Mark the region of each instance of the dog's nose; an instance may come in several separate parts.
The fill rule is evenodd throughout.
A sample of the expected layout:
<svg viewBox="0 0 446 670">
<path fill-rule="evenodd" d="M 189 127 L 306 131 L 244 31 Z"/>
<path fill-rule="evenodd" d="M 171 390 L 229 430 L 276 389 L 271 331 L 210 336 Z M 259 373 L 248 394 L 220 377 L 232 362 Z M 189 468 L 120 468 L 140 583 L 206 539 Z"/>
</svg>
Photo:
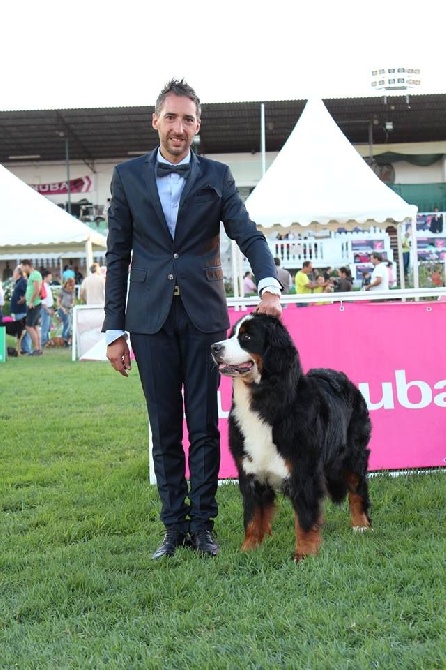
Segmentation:
<svg viewBox="0 0 446 670">
<path fill-rule="evenodd" d="M 220 343 L 222 342 L 218 342 L 211 345 L 211 350 L 213 355 L 216 356 L 220 355 L 224 349 L 224 344 Z"/>
</svg>

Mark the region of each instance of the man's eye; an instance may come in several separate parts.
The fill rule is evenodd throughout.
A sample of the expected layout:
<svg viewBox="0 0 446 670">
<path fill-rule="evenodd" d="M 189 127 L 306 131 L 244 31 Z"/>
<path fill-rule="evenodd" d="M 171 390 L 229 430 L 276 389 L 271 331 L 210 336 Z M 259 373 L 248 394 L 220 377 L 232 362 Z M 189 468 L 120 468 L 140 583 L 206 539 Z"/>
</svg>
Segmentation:
<svg viewBox="0 0 446 670">
<path fill-rule="evenodd" d="M 250 340 L 251 338 L 249 334 L 243 333 L 242 335 L 241 333 L 240 339 L 241 341 L 246 342 Z"/>
</svg>

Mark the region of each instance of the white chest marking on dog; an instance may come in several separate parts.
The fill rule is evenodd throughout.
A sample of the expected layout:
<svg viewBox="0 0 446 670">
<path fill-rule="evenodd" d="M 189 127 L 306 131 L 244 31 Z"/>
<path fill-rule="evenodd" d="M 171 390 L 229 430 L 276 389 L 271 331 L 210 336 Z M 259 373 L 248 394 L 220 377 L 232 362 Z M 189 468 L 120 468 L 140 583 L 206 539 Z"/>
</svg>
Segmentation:
<svg viewBox="0 0 446 670">
<path fill-rule="evenodd" d="M 260 481 L 268 484 L 274 488 L 279 489 L 285 480 L 289 477 L 290 473 L 283 458 L 279 454 L 272 437 L 272 428 L 260 418 L 258 414 L 252 411 L 250 407 L 250 401 L 251 395 L 249 387 L 242 380 L 234 379 L 234 417 L 244 437 L 244 449 L 247 454 L 243 461 L 243 468 L 246 474 L 252 474 Z"/>
</svg>

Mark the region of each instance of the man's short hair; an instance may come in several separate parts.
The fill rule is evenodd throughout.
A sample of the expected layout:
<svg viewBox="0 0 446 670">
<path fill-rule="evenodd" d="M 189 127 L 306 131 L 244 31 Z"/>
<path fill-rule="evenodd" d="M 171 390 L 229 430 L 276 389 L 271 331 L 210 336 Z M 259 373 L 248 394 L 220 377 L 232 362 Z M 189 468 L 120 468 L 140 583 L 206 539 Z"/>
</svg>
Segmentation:
<svg viewBox="0 0 446 670">
<path fill-rule="evenodd" d="M 33 267 L 33 264 L 31 260 L 29 259 L 22 259 L 20 263 L 22 266 L 25 265 L 32 267 Z"/>
<path fill-rule="evenodd" d="M 276 266 L 280 266 L 281 262 L 279 257 L 275 257 L 274 260 L 274 262 Z"/>
<path fill-rule="evenodd" d="M 93 263 L 90 267 L 90 272 L 93 273 L 97 273 L 99 270 L 99 264 L 97 263 Z"/>
<path fill-rule="evenodd" d="M 381 254 L 378 252 L 374 252 L 370 255 L 375 258 L 380 262 L 382 262 L 383 259 L 382 254 Z"/>
<path fill-rule="evenodd" d="M 48 269 L 43 269 L 41 273 L 42 277 L 42 278 L 46 278 L 47 276 L 52 275 L 52 271 Z"/>
<path fill-rule="evenodd" d="M 172 79 L 167 83 L 158 96 L 155 105 L 155 114 L 159 115 L 164 104 L 166 97 L 171 93 L 181 97 L 187 97 L 195 103 L 196 108 L 197 118 L 201 119 L 201 107 L 200 100 L 192 87 L 188 85 L 184 79 L 179 80 L 177 79 Z"/>
<path fill-rule="evenodd" d="M 303 262 L 303 266 L 301 267 L 306 268 L 307 268 L 311 265 L 311 261 L 307 260 Z"/>
</svg>

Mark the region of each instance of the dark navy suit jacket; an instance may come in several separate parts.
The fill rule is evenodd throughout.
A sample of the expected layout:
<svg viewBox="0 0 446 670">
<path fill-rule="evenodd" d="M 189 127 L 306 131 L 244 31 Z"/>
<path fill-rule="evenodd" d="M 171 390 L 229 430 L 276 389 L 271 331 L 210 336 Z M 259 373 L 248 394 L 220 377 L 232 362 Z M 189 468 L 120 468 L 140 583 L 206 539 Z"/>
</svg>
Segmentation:
<svg viewBox="0 0 446 670">
<path fill-rule="evenodd" d="M 184 186 L 180 202 L 174 238 L 169 232 L 157 190 L 155 173 L 157 149 L 147 154 L 117 165 L 114 170 L 111 187 L 112 197 L 108 215 L 108 231 L 105 318 L 103 330 L 119 329 L 144 334 L 155 334 L 163 325 L 170 310 L 175 285 L 179 286 L 182 301 L 190 319 L 200 331 L 210 333 L 228 329 L 229 325 L 223 274 L 220 257 L 220 222 L 223 222 L 227 235 L 236 242 L 249 261 L 257 282 L 267 277 L 276 277 L 276 268 L 265 238 L 250 219 L 237 190 L 229 166 L 191 153 L 191 171 Z M 131 263 L 127 303 L 128 270 Z"/>
</svg>

